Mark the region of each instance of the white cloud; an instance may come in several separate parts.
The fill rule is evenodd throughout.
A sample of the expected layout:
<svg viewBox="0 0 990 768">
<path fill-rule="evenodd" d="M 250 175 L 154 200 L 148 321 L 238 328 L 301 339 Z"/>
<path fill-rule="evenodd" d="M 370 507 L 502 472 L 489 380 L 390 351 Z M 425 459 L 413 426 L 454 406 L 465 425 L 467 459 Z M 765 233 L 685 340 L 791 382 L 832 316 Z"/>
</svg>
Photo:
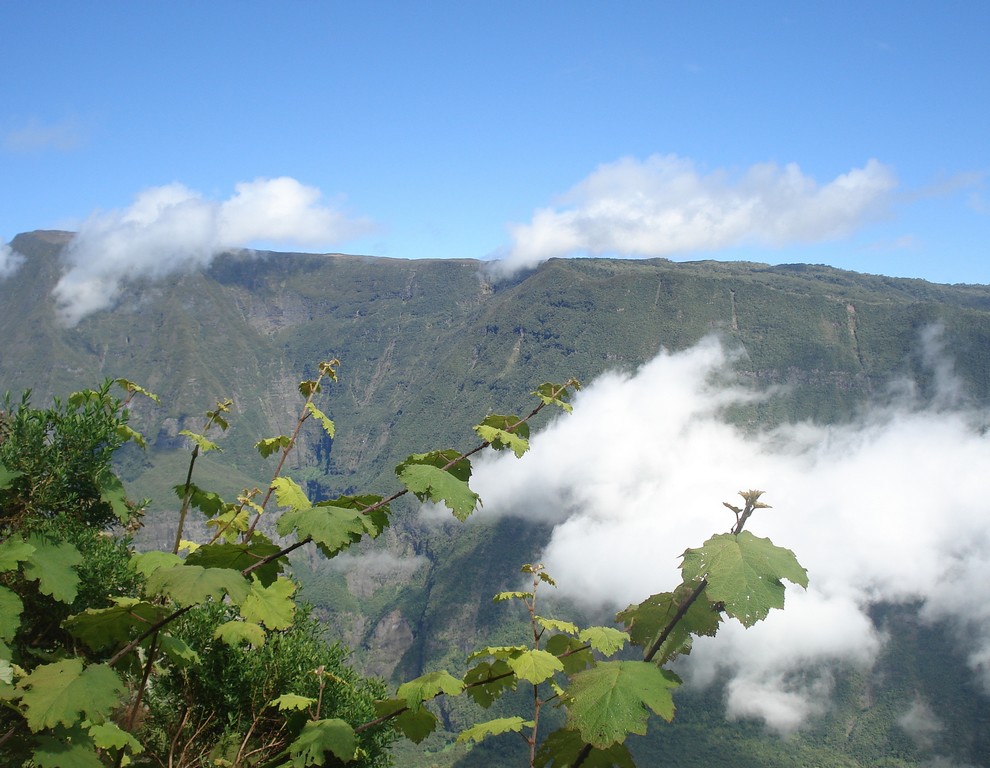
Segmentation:
<svg viewBox="0 0 990 768">
<path fill-rule="evenodd" d="M 86 131 L 77 117 L 72 116 L 60 121 L 47 123 L 35 118 L 31 118 L 18 127 L 5 131 L 2 140 L 3 148 L 9 152 L 22 153 L 38 152 L 52 149 L 64 152 L 75 150 L 84 143 Z"/>
<path fill-rule="evenodd" d="M 370 229 L 370 221 L 351 219 L 336 208 L 322 203 L 320 190 L 286 177 L 237 184 L 234 196 L 224 201 L 210 200 L 178 183 L 152 188 L 139 194 L 130 208 L 95 214 L 85 221 L 64 254 L 67 269 L 54 290 L 61 321 L 74 326 L 84 315 L 113 305 L 124 283 L 140 278 L 159 279 L 181 271 L 204 267 L 220 252 L 258 240 L 324 246 L 347 239 Z"/>
<path fill-rule="evenodd" d="M 23 262 L 23 255 L 13 250 L 9 244 L 0 242 L 0 280 L 12 275 L 20 266 Z"/>
<path fill-rule="evenodd" d="M 816 242 L 850 234 L 870 218 L 885 213 L 897 181 L 892 170 L 873 159 L 821 186 L 795 165 L 757 164 L 737 177 L 723 169 L 702 176 L 690 160 L 673 155 L 654 155 L 643 161 L 628 157 L 602 166 L 564 195 L 555 206 L 536 210 L 530 223 L 511 227 L 512 245 L 506 258 L 495 267 L 505 272 L 531 266 L 550 258 L 579 254 L 660 257 L 703 251 L 713 251 L 746 244 L 781 246 L 797 242 Z"/>
<path fill-rule="evenodd" d="M 916 699 L 910 708 L 898 718 L 897 723 L 919 747 L 930 749 L 934 743 L 935 736 L 943 730 L 944 726 L 929 705 L 923 699 Z"/>
<path fill-rule="evenodd" d="M 852 424 L 828 427 L 807 423 L 752 434 L 725 423 L 724 407 L 757 396 L 728 380 L 730 356 L 713 339 L 677 355 L 664 353 L 634 373 L 607 373 L 576 396 L 573 415 L 562 416 L 532 438 L 532 450 L 521 462 L 502 455 L 477 461 L 473 484 L 485 502 L 480 516 L 517 515 L 550 522 L 554 528 L 541 558 L 566 595 L 593 607 L 617 609 L 677 585 L 680 553 L 729 528 L 734 518 L 720 505 L 739 489 L 762 488 L 773 508 L 756 513 L 749 529 L 793 550 L 810 573 L 810 588 L 789 587 L 786 609 L 746 632 L 730 623 L 716 638 L 697 640 L 686 674 L 700 684 L 720 669 L 730 675 L 728 715 L 763 718 L 771 727 L 788 732 L 813 715 L 835 664 L 870 665 L 883 640 L 867 613 L 877 601 L 920 602 L 924 620 L 949 620 L 964 636 L 970 663 L 990 687 L 990 533 L 986 528 L 986 501 L 990 494 L 988 413 L 965 409 L 950 365 L 936 355 L 938 334 L 929 332 L 921 342 L 943 390 L 923 405 L 907 386 Z"/>
</svg>

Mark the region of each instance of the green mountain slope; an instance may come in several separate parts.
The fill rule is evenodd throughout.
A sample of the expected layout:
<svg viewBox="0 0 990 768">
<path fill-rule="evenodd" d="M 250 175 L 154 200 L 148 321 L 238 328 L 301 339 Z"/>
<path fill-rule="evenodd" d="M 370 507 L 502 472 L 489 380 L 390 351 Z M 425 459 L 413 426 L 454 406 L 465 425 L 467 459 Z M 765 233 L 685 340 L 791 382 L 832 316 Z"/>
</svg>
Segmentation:
<svg viewBox="0 0 990 768">
<path fill-rule="evenodd" d="M 304 453 L 289 474 L 308 481 L 312 494 L 395 490 L 392 467 L 412 451 L 473 444 L 471 428 L 487 411 L 518 412 L 529 406 L 534 385 L 574 377 L 587 382 L 607 369 L 633 369 L 664 349 L 681 350 L 716 332 L 737 352 L 736 371 L 759 386 L 790 385 L 771 400 L 734 415 L 746 423 L 765 425 L 806 418 L 831 423 L 849 418 L 870 399 L 883 399 L 891 380 L 911 376 L 923 390 L 935 384 L 917 349 L 923 329 L 938 322 L 959 377 L 978 402 L 990 402 L 990 286 L 944 286 L 802 265 L 773 267 L 750 263 L 589 260 L 553 260 L 511 280 L 493 281 L 476 260 L 408 261 L 359 256 L 258 253 L 225 253 L 207 270 L 158 283 L 128 285 L 114 311 L 96 313 L 69 330 L 56 325 L 50 293 L 60 273 L 59 253 L 72 235 L 39 231 L 18 236 L 11 245 L 28 258 L 19 271 L 0 283 L 0 388 L 15 392 L 32 387 L 37 401 L 117 376 L 133 380 L 162 395 L 161 407 L 140 406 L 138 424 L 152 440 L 149 453 L 129 452 L 121 468 L 133 495 L 154 497 L 146 541 L 164 536 L 176 509 L 168 488 L 179 482 L 184 458 L 179 430 L 201 428 L 202 412 L 223 396 L 234 399 L 235 410 L 220 458 L 203 462 L 200 484 L 227 493 L 267 482 L 270 471 L 250 447 L 255 440 L 289 430 L 299 405 L 295 383 L 312 375 L 321 359 L 340 358 L 341 375 L 324 406 L 339 428 L 332 444 L 315 428 L 304 435 Z M 512 583 L 520 564 L 536 557 L 548 531 L 516 522 L 423 529 L 405 506 L 388 537 L 389 553 L 418 565 L 351 574 L 300 559 L 307 594 L 372 671 L 409 675 L 460 658 L 479 632 L 488 638 L 509 632 L 488 598 Z M 710 734 L 711 748 L 724 755 L 724 742 L 759 744 L 754 764 L 878 765 L 877 745 L 897 730 L 886 715 L 882 734 L 859 748 L 869 683 L 849 673 L 848 691 L 826 733 L 769 743 L 754 726 L 722 724 L 717 692 L 697 696 L 703 725 L 688 719 L 670 734 Z M 954 741 L 961 762 L 981 762 L 988 744 L 976 713 L 986 713 L 985 700 L 970 690 L 966 735 Z M 918 764 L 930 753 L 892 746 L 884 756 Z M 718 764 L 702 757 L 682 765 Z M 915 695 L 904 688 L 899 703 Z"/>
</svg>

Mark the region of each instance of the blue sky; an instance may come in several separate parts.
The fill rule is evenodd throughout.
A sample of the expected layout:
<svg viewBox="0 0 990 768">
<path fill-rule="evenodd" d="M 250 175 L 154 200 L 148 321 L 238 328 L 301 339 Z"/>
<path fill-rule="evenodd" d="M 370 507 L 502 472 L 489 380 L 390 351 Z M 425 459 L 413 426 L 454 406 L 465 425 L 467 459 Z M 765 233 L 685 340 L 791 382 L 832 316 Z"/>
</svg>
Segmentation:
<svg viewBox="0 0 990 768">
<path fill-rule="evenodd" d="M 85 232 L 95 247 L 78 251 L 68 265 L 84 275 L 63 288 L 67 295 L 108 277 L 100 262 L 112 241 L 136 274 L 153 260 L 160 270 L 207 262 L 217 248 L 244 245 L 402 257 L 502 258 L 521 268 L 550 257 L 589 254 L 823 263 L 848 269 L 946 282 L 990 282 L 989 148 L 990 2 L 651 3 L 315 3 L 39 3 L 8 0 L 0 5 L 5 65 L 0 87 L 0 241 L 39 227 Z M 176 247 L 194 254 L 163 256 L 161 238 L 182 228 Z"/>
</svg>

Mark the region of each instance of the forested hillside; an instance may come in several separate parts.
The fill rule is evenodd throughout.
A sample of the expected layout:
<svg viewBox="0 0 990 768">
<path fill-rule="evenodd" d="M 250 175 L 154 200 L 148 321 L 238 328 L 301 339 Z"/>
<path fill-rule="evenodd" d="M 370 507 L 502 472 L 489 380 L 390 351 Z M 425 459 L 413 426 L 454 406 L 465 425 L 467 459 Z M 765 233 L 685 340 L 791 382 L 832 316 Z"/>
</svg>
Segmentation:
<svg viewBox="0 0 990 768">
<path fill-rule="evenodd" d="M 757 388 L 781 386 L 774 396 L 734 410 L 730 417 L 750 428 L 803 420 L 841 424 L 866 403 L 886 399 L 891 381 L 908 378 L 924 392 L 935 387 L 935 374 L 919 350 L 923 332 L 935 324 L 966 393 L 980 404 L 990 402 L 990 286 L 950 286 L 846 272 L 819 266 L 649 260 L 553 260 L 511 279 L 499 279 L 474 260 L 398 260 L 363 256 L 240 252 L 223 255 L 207 269 L 164 282 L 128 284 L 113 311 L 94 313 L 70 329 L 57 324 L 51 292 L 60 272 L 59 253 L 72 235 L 38 231 L 16 237 L 11 246 L 27 258 L 18 271 L 0 283 L 0 388 L 16 393 L 31 387 L 35 403 L 122 376 L 160 394 L 161 406 L 141 405 L 136 425 L 150 436 L 148 452 L 126 448 L 120 470 L 131 494 L 153 498 L 143 539 L 147 544 L 169 529 L 178 509 L 170 488 L 182 480 L 184 429 L 200 429 L 203 412 L 224 396 L 235 402 L 220 458 L 204 458 L 199 483 L 227 494 L 268 482 L 252 443 L 285 430 L 295 419 L 298 380 L 312 376 L 320 360 L 340 359 L 340 382 L 330 387 L 327 411 L 338 427 L 332 442 L 317 428 L 305 431 L 293 474 L 313 496 L 394 489 L 393 467 L 408 454 L 441 446 L 466 447 L 474 438 L 469 428 L 489 412 L 519 412 L 537 383 L 575 378 L 587 382 L 608 370 L 633 370 L 664 350 L 683 350 L 716 333 L 733 352 L 736 375 Z M 659 739 L 640 746 L 645 757 L 672 743 L 679 757 L 669 765 L 920 765 L 934 753 L 981 765 L 990 761 L 987 699 L 965 674 L 965 663 L 946 634 L 916 624 L 909 612 L 877 606 L 877 616 L 894 638 L 874 673 L 851 672 L 837 682 L 835 702 L 816 726 L 782 742 L 751 723 L 724 723 L 718 688 L 685 694 L 677 723 Z M 547 537 L 546 525 L 507 517 L 487 524 L 423 527 L 409 504 L 386 536 L 387 566 L 352 573 L 328 569 L 303 556 L 296 567 L 310 599 L 371 673 L 411 676 L 456 658 L 476 635 L 509 632 L 490 595 L 513 586 L 520 564 L 536 559 Z M 952 727 L 924 744 L 907 737 L 895 719 L 921 690 Z M 492 766 L 492 751 L 482 747 L 430 759 Z"/>
</svg>

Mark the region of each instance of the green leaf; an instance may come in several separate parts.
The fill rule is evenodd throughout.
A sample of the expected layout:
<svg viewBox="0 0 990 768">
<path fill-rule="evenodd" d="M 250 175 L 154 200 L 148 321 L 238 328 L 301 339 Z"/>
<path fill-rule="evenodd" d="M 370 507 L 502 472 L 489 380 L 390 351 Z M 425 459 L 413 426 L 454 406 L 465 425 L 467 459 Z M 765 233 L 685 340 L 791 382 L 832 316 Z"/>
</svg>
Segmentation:
<svg viewBox="0 0 990 768">
<path fill-rule="evenodd" d="M 184 501 L 188 492 L 190 506 L 199 510 L 208 517 L 212 517 L 218 514 L 227 507 L 223 499 L 216 493 L 203 490 L 194 483 L 176 485 L 173 489 L 179 499 Z"/>
<path fill-rule="evenodd" d="M 298 391 L 306 398 L 321 391 L 321 386 L 317 380 L 306 380 L 299 383 L 298 387 Z"/>
<path fill-rule="evenodd" d="M 437 729 L 437 717 L 425 707 L 417 706 L 414 710 L 408 707 L 405 699 L 397 699 L 393 698 L 375 702 L 375 716 L 379 718 L 390 718 L 395 727 L 402 731 L 402 735 L 417 745 Z"/>
<path fill-rule="evenodd" d="M 493 598 L 493 602 L 500 602 L 513 599 L 520 600 L 533 599 L 533 592 L 517 591 L 507 591 L 496 594 Z"/>
<path fill-rule="evenodd" d="M 317 699 L 289 693 L 283 694 L 269 702 L 269 705 L 277 708 L 281 711 L 303 711 L 309 708 L 312 704 L 316 703 Z"/>
<path fill-rule="evenodd" d="M 563 664 L 556 656 L 544 650 L 528 650 L 507 660 L 509 666 L 519 678 L 536 685 L 550 678 L 557 672 L 563 671 Z"/>
<path fill-rule="evenodd" d="M 127 503 L 126 493 L 120 479 L 111 472 L 106 472 L 100 482 L 101 499 L 110 505 L 118 521 L 122 524 L 126 524 L 130 521 L 132 513 Z"/>
<path fill-rule="evenodd" d="M 17 688 L 22 692 L 21 701 L 29 728 L 35 732 L 61 724 L 69 726 L 84 718 L 95 721 L 102 721 L 120 702 L 120 698 L 126 689 L 119 677 L 110 667 L 102 664 L 90 666 L 84 669 L 82 659 L 71 658 L 51 664 L 40 665 L 18 683 Z"/>
<path fill-rule="evenodd" d="M 429 673 L 402 684 L 397 691 L 396 698 L 403 699 L 410 710 L 418 710 L 424 701 L 431 699 L 442 693 L 449 695 L 459 695 L 463 689 L 463 681 L 442 670 Z"/>
<path fill-rule="evenodd" d="M 228 398 L 221 400 L 217 400 L 215 410 L 211 411 L 205 411 L 208 421 L 206 429 L 211 425 L 217 425 L 223 432 L 229 428 L 229 424 L 224 415 L 229 412 L 233 404 L 232 400 Z"/>
<path fill-rule="evenodd" d="M 287 536 L 293 532 L 301 539 L 311 538 L 319 547 L 326 557 L 332 557 L 361 539 L 366 530 L 362 514 L 351 510 L 325 506 L 313 506 L 305 509 L 287 511 L 280 516 L 276 524 L 276 529 L 280 536 Z"/>
<path fill-rule="evenodd" d="M 508 690 L 515 690 L 518 680 L 506 661 L 501 659 L 497 659 L 492 662 L 482 662 L 469 670 L 465 675 L 463 679 L 465 693 L 472 698 L 476 704 L 486 709 L 499 697 Z"/>
<path fill-rule="evenodd" d="M 228 645 L 237 646 L 243 643 L 247 643 L 255 647 L 260 647 L 266 643 L 266 636 L 263 628 L 259 624 L 238 620 L 232 620 L 219 625 L 213 633 L 213 637 L 221 640 Z"/>
<path fill-rule="evenodd" d="M 122 597 L 113 599 L 114 606 L 102 609 L 88 609 L 67 619 L 63 624 L 67 630 L 93 650 L 102 650 L 128 641 L 135 629 L 142 631 L 146 630 L 166 616 L 169 612 L 165 607 L 133 598 Z"/>
<path fill-rule="evenodd" d="M 33 753 L 33 761 L 37 768 L 104 768 L 104 764 L 99 757 L 92 742 L 85 739 L 81 740 L 75 740 L 71 743 L 49 736 L 41 736 Z"/>
<path fill-rule="evenodd" d="M 289 747 L 290 762 L 294 768 L 304 768 L 308 766 L 323 766 L 325 761 L 324 755 L 328 751 L 343 762 L 350 762 L 354 757 L 357 741 L 353 728 L 341 719 L 325 719 L 316 721 L 310 721 L 305 724 L 300 734 Z"/>
<path fill-rule="evenodd" d="M 183 559 L 179 556 L 170 552 L 166 552 L 155 550 L 144 553 L 136 553 L 131 555 L 130 563 L 130 567 L 143 576 L 147 577 L 156 571 L 162 568 L 171 568 L 183 564 Z"/>
<path fill-rule="evenodd" d="M 508 659 L 519 655 L 519 654 L 529 650 L 527 646 L 523 645 L 514 645 L 512 646 L 491 646 L 481 648 L 469 655 L 468 659 L 469 661 L 486 656 L 491 656 L 498 659 Z"/>
<path fill-rule="evenodd" d="M 596 663 L 595 659 L 590 649 L 586 647 L 586 644 L 574 637 L 561 634 L 550 637 L 547 642 L 545 648 L 562 662 L 565 674 L 572 675 Z"/>
<path fill-rule="evenodd" d="M 249 592 L 249 586 L 244 577 L 237 571 L 221 568 L 205 568 L 194 565 L 178 565 L 170 568 L 156 570 L 148 577 L 145 589 L 146 594 L 163 594 L 169 596 L 181 607 L 199 604 L 210 598 L 220 600 L 226 593 L 235 604 L 240 604 Z"/>
<path fill-rule="evenodd" d="M 264 585 L 252 574 L 252 583 L 249 592 L 240 607 L 241 614 L 246 621 L 261 624 L 271 630 L 285 629 L 292 624 L 296 608 L 295 602 L 291 598 L 297 587 L 290 579 L 280 577 L 268 587 Z"/>
<path fill-rule="evenodd" d="M 623 648 L 630 638 L 627 633 L 611 627 L 596 626 L 584 629 L 578 635 L 579 640 L 590 644 L 593 649 L 606 656 L 610 656 Z"/>
<path fill-rule="evenodd" d="M 13 679 L 15 670 L 9 659 L 10 653 L 9 647 L 5 647 L 2 653 L 0 651 L 0 702 L 8 702 L 17 699 L 18 695 L 13 685 Z M 1 647 L 6 645 L 0 642 Z"/>
<path fill-rule="evenodd" d="M 18 568 L 20 563 L 27 561 L 35 551 L 35 547 L 26 541 L 17 538 L 11 537 L 0 543 L 0 572 L 4 572 L 14 570 Z"/>
<path fill-rule="evenodd" d="M 271 486 L 275 492 L 277 502 L 280 507 L 287 507 L 295 511 L 308 510 L 312 504 L 301 487 L 290 478 L 286 477 L 279 477 L 272 481 Z"/>
<path fill-rule="evenodd" d="M 335 423 L 311 402 L 307 402 L 305 407 L 309 413 L 320 421 L 324 430 L 329 437 L 333 438 L 335 434 Z"/>
<path fill-rule="evenodd" d="M 144 747 L 131 735 L 112 722 L 91 725 L 88 730 L 95 746 L 101 749 L 126 749 L 135 754 L 142 752 Z"/>
<path fill-rule="evenodd" d="M 545 618 L 537 615 L 534 620 L 547 631 L 562 632 L 574 635 L 578 633 L 578 629 L 576 625 L 570 622 Z"/>
<path fill-rule="evenodd" d="M 199 662 L 200 658 L 197 652 L 190 647 L 185 641 L 178 637 L 169 634 L 161 633 L 158 638 L 159 647 L 162 651 L 177 668 L 185 668 L 190 666 Z"/>
<path fill-rule="evenodd" d="M 201 546 L 184 560 L 187 565 L 197 565 L 207 568 L 224 568 L 241 571 L 282 550 L 266 538 L 257 535 L 248 543 L 220 543 Z M 286 558 L 278 558 L 251 572 L 267 587 L 276 580 Z"/>
<path fill-rule="evenodd" d="M 117 435 L 125 442 L 132 441 L 142 448 L 146 448 L 146 442 L 144 436 L 126 424 L 121 424 L 117 426 Z"/>
<path fill-rule="evenodd" d="M 255 447 L 263 458 L 267 458 L 273 454 L 282 451 L 291 444 L 291 437 L 284 435 L 260 440 L 255 445 Z"/>
<path fill-rule="evenodd" d="M 152 400 L 156 403 L 160 403 L 160 397 L 137 384 L 124 378 L 118 378 L 113 381 L 123 388 L 129 393 L 134 393 L 142 395 Z"/>
<path fill-rule="evenodd" d="M 388 505 L 378 507 L 368 514 L 364 511 L 382 501 L 380 496 L 365 495 L 361 496 L 344 496 L 304 508 L 294 509 L 283 514 L 276 523 L 276 531 L 286 537 L 294 531 L 300 539 L 311 538 L 319 547 L 325 556 L 332 557 L 359 540 L 366 534 L 374 538 L 388 525 Z M 295 498 L 290 486 L 287 492 L 289 502 Z"/>
<path fill-rule="evenodd" d="M 0 462 L 0 490 L 8 488 L 13 482 L 17 478 L 23 475 L 23 473 L 19 471 L 9 469 Z"/>
<path fill-rule="evenodd" d="M 785 587 L 780 579 L 786 579 L 805 588 L 808 584 L 807 572 L 798 562 L 792 551 L 776 546 L 768 539 L 757 537 L 747 531 L 737 534 L 721 534 L 711 537 L 700 549 L 688 549 L 683 556 L 682 571 L 685 581 L 706 578 L 708 582 L 706 592 L 710 601 L 723 603 L 727 614 L 738 619 L 744 626 L 748 627 L 765 618 L 771 609 L 784 607 Z"/>
<path fill-rule="evenodd" d="M 20 625 L 20 616 L 23 610 L 23 603 L 20 597 L 16 593 L 4 586 L 0 586 L 0 640 L 9 641 L 13 639 Z"/>
<path fill-rule="evenodd" d="M 461 732 L 456 739 L 457 742 L 473 741 L 480 742 L 488 736 L 497 735 L 508 732 L 519 732 L 525 727 L 531 728 L 535 725 L 532 720 L 527 721 L 517 716 L 505 718 L 501 718 L 477 724 Z"/>
<path fill-rule="evenodd" d="M 421 707 L 417 710 L 408 709 L 397 716 L 394 721 L 395 725 L 407 739 L 419 744 L 437 728 L 438 722 L 436 716 L 425 707 Z"/>
<path fill-rule="evenodd" d="M 473 427 L 476 433 L 495 450 L 511 449 L 518 459 L 529 450 L 529 425 L 514 416 L 492 414 L 485 418 L 482 423 Z"/>
<path fill-rule="evenodd" d="M 240 507 L 228 505 L 225 511 L 206 521 L 207 526 L 214 529 L 220 543 L 234 544 L 240 539 L 242 534 L 250 527 L 251 514 L 250 509 L 247 505 Z"/>
<path fill-rule="evenodd" d="M 181 430 L 179 434 L 189 438 L 199 449 L 200 453 L 204 454 L 213 451 L 221 452 L 222 450 L 219 445 L 211 441 L 201 434 L 192 432 L 189 430 Z"/>
<path fill-rule="evenodd" d="M 649 714 L 647 708 L 669 722 L 674 716 L 674 706 L 671 691 L 677 684 L 670 674 L 651 663 L 638 661 L 608 661 L 573 675 L 568 691 L 568 728 L 579 732 L 584 741 L 599 749 L 606 749 L 613 744 L 622 743 L 629 733 L 644 735 Z"/>
<path fill-rule="evenodd" d="M 76 599 L 79 577 L 75 569 L 83 560 L 81 553 L 71 544 L 67 542 L 51 543 L 33 535 L 28 541 L 36 550 L 28 556 L 24 566 L 24 576 L 29 580 L 37 581 L 41 592 L 61 602 L 71 603 Z"/>
<path fill-rule="evenodd" d="M 336 508 L 361 512 L 361 518 L 366 534 L 375 539 L 389 524 L 390 509 L 388 504 L 382 504 L 382 496 L 364 494 L 362 495 L 342 496 L 326 501 L 320 502 L 313 506 Z"/>
<path fill-rule="evenodd" d="M 568 768 L 576 762 L 586 745 L 580 734 L 572 730 L 560 729 L 549 735 L 538 750 L 534 764 L 535 768 L 545 768 L 551 764 L 555 768 Z M 636 768 L 632 755 L 624 744 L 614 744 L 604 750 L 592 748 L 581 764 L 582 768 Z"/>
<path fill-rule="evenodd" d="M 465 521 L 480 503 L 480 497 L 469 488 L 468 483 L 471 473 L 470 463 L 465 459 L 448 467 L 450 462 L 460 457 L 459 453 L 453 450 L 411 455 L 396 467 L 396 473 L 402 483 L 422 501 L 430 500 L 437 503 L 444 503 L 459 521 Z"/>
<path fill-rule="evenodd" d="M 573 408 L 569 402 L 570 398 L 570 389 L 580 389 L 580 383 L 575 380 L 572 380 L 562 385 L 550 383 L 541 384 L 532 394 L 536 396 L 546 405 L 555 405 L 570 413 Z"/>
<path fill-rule="evenodd" d="M 630 643 L 646 648 L 651 646 L 664 628 L 670 624 L 696 587 L 696 583 L 680 584 L 675 591 L 654 595 L 637 605 L 629 607 L 617 614 L 616 618 L 625 624 L 630 634 Z M 707 588 L 695 600 L 670 632 L 654 657 L 654 661 L 662 665 L 679 655 L 689 653 L 692 636 L 714 636 L 721 621 L 721 616 L 708 599 Z"/>
</svg>

